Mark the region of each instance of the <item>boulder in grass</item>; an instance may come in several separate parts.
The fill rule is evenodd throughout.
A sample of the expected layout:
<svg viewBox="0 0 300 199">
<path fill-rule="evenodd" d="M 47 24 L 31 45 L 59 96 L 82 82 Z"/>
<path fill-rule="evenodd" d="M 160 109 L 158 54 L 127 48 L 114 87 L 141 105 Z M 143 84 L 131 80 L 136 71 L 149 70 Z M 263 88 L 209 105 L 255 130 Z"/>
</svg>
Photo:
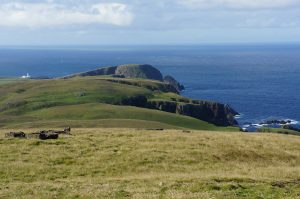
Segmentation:
<svg viewBox="0 0 300 199">
<path fill-rule="evenodd" d="M 44 131 L 46 132 L 41 132 L 39 135 L 39 139 L 43 140 L 54 139 L 58 139 L 59 136 L 60 135 L 54 132 L 48 131 Z"/>
<path fill-rule="evenodd" d="M 50 131 L 41 131 L 29 134 L 27 136 L 28 139 L 39 139 L 43 140 L 54 139 L 58 139 L 59 135 L 59 134 L 52 130 L 48 130 Z"/>
<path fill-rule="evenodd" d="M 26 138 L 26 134 L 23 132 L 9 132 L 11 133 L 6 133 L 5 135 L 6 137 L 17 138 Z"/>
</svg>

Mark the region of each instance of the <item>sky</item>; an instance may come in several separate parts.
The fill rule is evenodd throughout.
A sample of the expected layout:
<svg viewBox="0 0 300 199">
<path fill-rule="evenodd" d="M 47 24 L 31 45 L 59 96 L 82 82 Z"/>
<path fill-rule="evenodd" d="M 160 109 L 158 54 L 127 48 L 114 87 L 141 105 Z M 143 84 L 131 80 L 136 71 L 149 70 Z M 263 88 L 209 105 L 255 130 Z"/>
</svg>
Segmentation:
<svg viewBox="0 0 300 199">
<path fill-rule="evenodd" d="M 236 43 L 279 43 L 283 42 L 294 43 L 300 42 L 300 0 L 22 0 L 0 0 L 0 45 L 141 45 L 203 44 Z"/>
</svg>

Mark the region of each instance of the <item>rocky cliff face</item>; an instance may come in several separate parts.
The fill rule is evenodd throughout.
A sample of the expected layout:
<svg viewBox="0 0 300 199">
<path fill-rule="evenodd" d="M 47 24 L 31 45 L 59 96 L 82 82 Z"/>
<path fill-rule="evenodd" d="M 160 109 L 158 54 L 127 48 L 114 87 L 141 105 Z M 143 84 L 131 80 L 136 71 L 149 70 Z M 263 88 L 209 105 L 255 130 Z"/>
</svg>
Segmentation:
<svg viewBox="0 0 300 199">
<path fill-rule="evenodd" d="M 163 77 L 160 71 L 154 67 L 153 66 L 144 64 L 145 65 L 133 64 L 131 65 L 123 65 L 110 67 L 102 68 L 86 72 L 76 74 L 65 77 L 66 78 L 70 78 L 78 76 L 82 77 L 89 76 L 113 75 L 116 75 L 117 77 L 130 78 L 137 78 L 155 80 L 159 81 L 163 81 Z"/>
<path fill-rule="evenodd" d="M 122 75 L 126 78 L 135 78 L 150 79 L 160 81 L 164 80 L 163 79 L 163 77 L 160 71 L 150 65 L 120 65 L 122 66 L 118 66 L 115 73 L 117 75 Z"/>
<path fill-rule="evenodd" d="M 235 116 L 239 114 L 228 105 L 214 102 L 204 101 L 199 100 L 188 103 L 179 102 L 175 101 L 149 100 L 144 96 L 136 96 L 130 98 L 124 99 L 121 103 L 121 105 L 127 105 L 140 107 L 154 109 L 177 114 L 184 115 L 188 116 L 214 124 L 220 126 L 233 126 L 238 125 L 237 121 L 235 120 Z"/>
<path fill-rule="evenodd" d="M 169 84 L 171 85 L 179 92 L 185 89 L 185 87 L 181 84 L 174 78 L 171 76 L 168 75 L 164 77 L 164 82 Z"/>
<path fill-rule="evenodd" d="M 235 119 L 235 115 L 239 114 L 238 113 L 232 109 L 229 105 L 217 103 L 216 102 L 200 101 L 199 100 L 197 104 L 187 103 L 176 102 L 164 101 L 149 101 L 147 105 L 149 108 L 156 109 L 168 112 L 175 113 L 188 116 L 202 120 L 220 126 L 233 126 L 238 124 L 236 120 Z"/>
</svg>

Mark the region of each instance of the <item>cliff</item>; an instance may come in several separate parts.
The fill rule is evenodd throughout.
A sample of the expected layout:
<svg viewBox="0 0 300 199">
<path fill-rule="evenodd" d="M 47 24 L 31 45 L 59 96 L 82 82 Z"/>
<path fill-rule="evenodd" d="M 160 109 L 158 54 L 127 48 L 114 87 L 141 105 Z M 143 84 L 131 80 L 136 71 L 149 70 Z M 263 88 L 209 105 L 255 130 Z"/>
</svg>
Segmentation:
<svg viewBox="0 0 300 199">
<path fill-rule="evenodd" d="M 128 65 L 122 65 L 109 67 L 101 68 L 94 70 L 76 74 L 70 75 L 63 78 L 81 77 L 92 76 L 93 76 L 114 75 L 118 77 L 129 78 L 135 78 L 148 79 L 160 81 L 163 81 L 163 77 L 160 71 L 154 67 L 150 65 L 144 64 L 130 64 Z"/>
<path fill-rule="evenodd" d="M 234 126 L 238 124 L 234 117 L 238 113 L 232 109 L 229 105 L 214 102 L 204 101 L 198 101 L 198 104 L 186 103 L 175 102 L 165 101 L 151 101 L 149 102 L 148 103 L 148 107 L 151 108 L 169 112 L 188 116 L 202 120 L 220 126 Z"/>
<path fill-rule="evenodd" d="M 176 88 L 176 90 L 180 92 L 181 91 L 185 89 L 185 87 L 181 84 L 174 78 L 171 76 L 168 75 L 164 77 L 164 82 L 167 83 L 171 85 L 175 88 Z"/>
<path fill-rule="evenodd" d="M 148 100 L 147 97 L 139 95 L 134 97 L 127 98 L 122 101 L 120 105 L 127 105 L 140 107 L 154 109 L 172 113 L 188 116 L 214 124 L 218 126 L 234 126 L 238 125 L 237 121 L 235 120 L 235 116 L 239 114 L 228 105 L 215 102 L 198 100 L 193 100 L 184 102 L 180 101 L 155 100 Z"/>
<path fill-rule="evenodd" d="M 149 79 L 153 80 L 162 81 L 163 79 L 163 77 L 160 71 L 152 66 L 150 65 L 121 65 L 117 67 L 115 73 L 117 75 L 121 75 L 125 77 L 126 78 L 134 78 Z"/>
</svg>

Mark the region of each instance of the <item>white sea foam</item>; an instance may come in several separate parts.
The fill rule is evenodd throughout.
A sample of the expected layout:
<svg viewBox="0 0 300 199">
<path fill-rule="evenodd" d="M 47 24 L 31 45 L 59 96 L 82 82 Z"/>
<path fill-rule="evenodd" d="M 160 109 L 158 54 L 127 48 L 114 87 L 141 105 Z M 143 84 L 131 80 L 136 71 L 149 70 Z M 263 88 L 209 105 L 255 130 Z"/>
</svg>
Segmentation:
<svg viewBox="0 0 300 199">
<path fill-rule="evenodd" d="M 239 114 L 235 116 L 235 119 L 238 119 L 243 118 L 244 115 L 243 114 Z"/>
<path fill-rule="evenodd" d="M 295 125 L 299 123 L 299 121 L 293 120 L 289 120 L 292 122 L 289 124 Z"/>
<path fill-rule="evenodd" d="M 267 125 L 265 124 L 252 124 L 251 126 L 256 127 L 260 128 L 258 127 L 263 127 Z"/>
<path fill-rule="evenodd" d="M 245 125 L 241 126 L 244 128 L 248 128 L 252 125 Z"/>
</svg>

